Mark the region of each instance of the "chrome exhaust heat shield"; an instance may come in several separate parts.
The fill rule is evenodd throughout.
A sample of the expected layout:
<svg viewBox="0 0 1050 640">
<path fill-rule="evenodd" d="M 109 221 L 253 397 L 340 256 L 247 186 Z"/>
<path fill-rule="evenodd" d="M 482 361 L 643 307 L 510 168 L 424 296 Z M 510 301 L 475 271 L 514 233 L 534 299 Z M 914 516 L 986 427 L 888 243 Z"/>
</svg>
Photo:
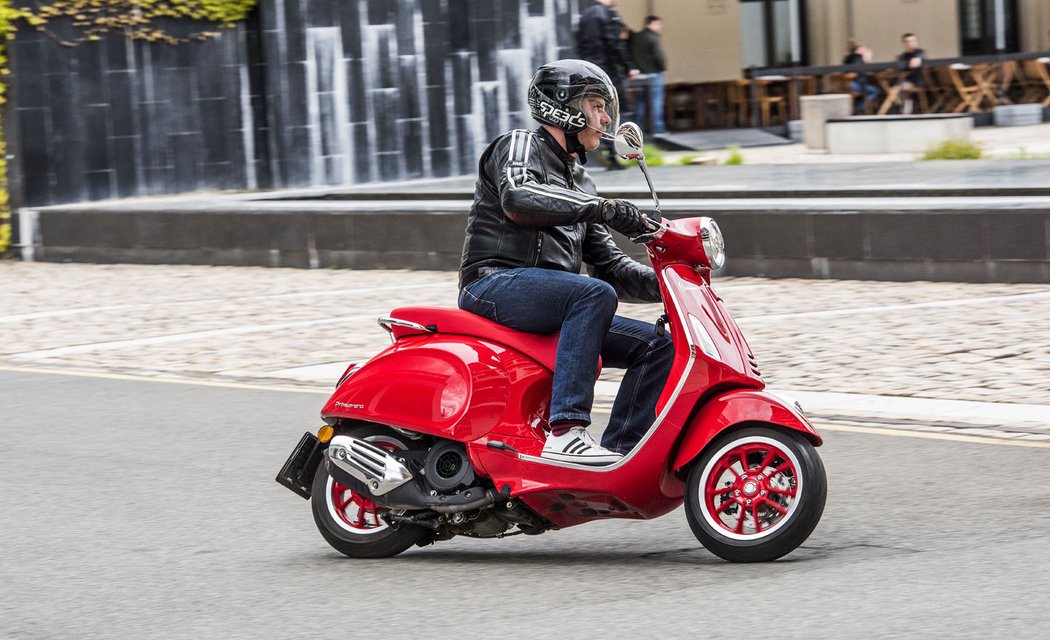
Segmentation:
<svg viewBox="0 0 1050 640">
<path fill-rule="evenodd" d="M 330 469 L 334 468 L 344 472 L 365 485 L 373 496 L 381 496 L 401 486 L 412 479 L 413 475 L 408 468 L 384 450 L 366 441 L 347 436 L 334 436 L 329 444 L 326 454 Z"/>
</svg>

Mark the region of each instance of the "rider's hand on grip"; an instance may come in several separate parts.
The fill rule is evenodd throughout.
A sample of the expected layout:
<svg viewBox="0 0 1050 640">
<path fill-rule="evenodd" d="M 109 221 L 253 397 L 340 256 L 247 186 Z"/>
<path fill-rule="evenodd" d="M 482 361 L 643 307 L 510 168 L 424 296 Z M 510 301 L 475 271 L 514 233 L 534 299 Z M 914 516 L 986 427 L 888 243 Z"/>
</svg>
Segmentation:
<svg viewBox="0 0 1050 640">
<path fill-rule="evenodd" d="M 619 199 L 610 199 L 605 201 L 602 213 L 603 221 L 611 228 L 629 237 L 634 237 L 652 231 L 651 222 L 637 207 L 628 201 Z"/>
<path fill-rule="evenodd" d="M 653 210 L 648 213 L 645 218 L 646 228 L 645 233 L 652 233 L 657 231 L 661 228 L 662 216 L 661 212 L 658 210 Z"/>
</svg>

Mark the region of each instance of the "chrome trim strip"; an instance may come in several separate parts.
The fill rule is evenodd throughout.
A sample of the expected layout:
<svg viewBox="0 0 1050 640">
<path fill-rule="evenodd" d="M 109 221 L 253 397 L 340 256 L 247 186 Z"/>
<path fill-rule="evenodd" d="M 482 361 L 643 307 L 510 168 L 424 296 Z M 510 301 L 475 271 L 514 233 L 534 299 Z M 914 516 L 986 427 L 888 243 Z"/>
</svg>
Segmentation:
<svg viewBox="0 0 1050 640">
<path fill-rule="evenodd" d="M 665 405 L 664 409 L 631 452 L 612 465 L 598 466 L 557 461 L 545 458 L 519 453 L 517 459 L 573 469 L 600 472 L 607 472 L 615 470 L 627 463 L 633 456 L 641 450 L 663 421 L 680 394 L 685 382 L 692 370 L 695 363 L 697 348 L 693 342 L 682 310 L 672 288 L 668 285 L 667 290 L 671 295 L 675 308 L 689 347 L 689 359 L 685 369 L 678 381 L 677 386 Z M 664 274 L 672 268 L 668 266 L 661 271 L 661 278 L 665 278 Z"/>
</svg>

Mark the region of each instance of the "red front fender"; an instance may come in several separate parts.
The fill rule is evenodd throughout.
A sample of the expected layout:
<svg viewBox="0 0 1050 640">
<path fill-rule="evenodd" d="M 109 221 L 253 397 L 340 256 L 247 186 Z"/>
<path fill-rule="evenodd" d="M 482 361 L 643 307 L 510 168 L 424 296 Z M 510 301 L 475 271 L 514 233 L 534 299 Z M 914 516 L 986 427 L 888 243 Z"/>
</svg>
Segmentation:
<svg viewBox="0 0 1050 640">
<path fill-rule="evenodd" d="M 673 467 L 676 471 L 687 465 L 698 456 L 707 444 L 728 428 L 738 424 L 759 422 L 773 424 L 801 432 L 816 446 L 821 446 L 822 439 L 802 413 L 785 400 L 767 391 L 745 390 L 735 390 L 723 394 L 708 401 L 689 425 L 675 455 Z"/>
</svg>

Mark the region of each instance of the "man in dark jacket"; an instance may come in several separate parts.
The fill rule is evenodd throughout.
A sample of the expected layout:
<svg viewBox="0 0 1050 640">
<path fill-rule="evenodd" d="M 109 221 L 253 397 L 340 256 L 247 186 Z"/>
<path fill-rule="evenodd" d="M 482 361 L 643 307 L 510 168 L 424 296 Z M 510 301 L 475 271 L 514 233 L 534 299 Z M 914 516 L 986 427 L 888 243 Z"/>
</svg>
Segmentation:
<svg viewBox="0 0 1050 640">
<path fill-rule="evenodd" d="M 655 134 L 666 133 L 664 119 L 664 73 L 666 69 L 666 63 L 660 39 L 660 33 L 662 29 L 662 21 L 658 16 L 650 15 L 645 18 L 645 28 L 632 36 L 630 42 L 632 57 L 640 72 L 637 80 L 643 81 L 643 94 L 638 97 L 636 108 L 636 114 L 639 124 Z M 650 112 L 652 120 L 651 126 L 647 119 Z"/>
<path fill-rule="evenodd" d="M 900 91 L 903 95 L 902 113 L 909 114 L 913 112 L 913 99 L 914 95 L 925 90 L 925 82 L 922 67 L 926 55 L 924 50 L 919 47 L 917 37 L 911 33 L 906 33 L 901 37 L 905 50 L 897 58 L 901 71 L 902 78 Z"/>
<path fill-rule="evenodd" d="M 530 85 L 528 99 L 532 116 L 543 125 L 534 130 L 514 130 L 495 139 L 481 156 L 474 202 L 469 214 L 460 272 L 459 307 L 520 331 L 547 333 L 560 332 L 552 386 L 548 437 L 541 456 L 557 461 L 584 464 L 612 464 L 638 443 L 655 421 L 655 406 L 672 364 L 673 350 L 669 337 L 658 335 L 651 324 L 615 316 L 618 299 L 653 303 L 662 299 L 654 270 L 633 260 L 617 249 L 605 225 L 632 237 L 654 231 L 651 221 L 628 201 L 601 198 L 581 163 L 618 124 L 618 102 L 612 80 L 597 66 L 580 60 L 560 60 L 540 67 Z M 599 354 L 607 366 L 627 369 L 600 446 L 588 433 Z M 591 277 L 578 273 L 586 263 Z"/>
<path fill-rule="evenodd" d="M 626 29 L 615 7 L 617 0 L 596 0 L 595 4 L 587 7 L 580 14 L 576 34 L 577 52 L 580 58 L 594 64 L 604 71 L 612 81 L 623 109 L 630 116 L 631 107 L 628 103 L 628 95 L 625 90 L 625 79 L 633 79 L 640 73 L 631 60 L 621 33 Z M 606 145 L 606 162 L 609 168 L 618 169 L 622 167 L 617 163 L 612 145 Z"/>
</svg>

